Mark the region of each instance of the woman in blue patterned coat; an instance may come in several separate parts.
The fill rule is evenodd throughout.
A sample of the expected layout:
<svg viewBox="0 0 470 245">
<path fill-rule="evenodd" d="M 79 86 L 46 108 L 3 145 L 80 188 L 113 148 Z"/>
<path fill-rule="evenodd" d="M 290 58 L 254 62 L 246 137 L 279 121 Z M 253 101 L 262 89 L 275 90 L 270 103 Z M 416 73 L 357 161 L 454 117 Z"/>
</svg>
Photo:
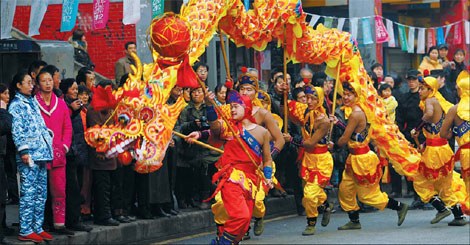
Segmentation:
<svg viewBox="0 0 470 245">
<path fill-rule="evenodd" d="M 20 190 L 19 215 L 20 229 L 18 239 L 22 241 L 30 241 L 38 243 L 47 240 L 53 240 L 52 236 L 43 230 L 44 212 L 45 204 L 47 196 L 47 173 L 46 164 L 53 160 L 52 139 L 52 132 L 47 128 L 39 110 L 38 103 L 31 94 L 33 90 L 33 85 L 31 77 L 25 72 L 20 72 L 14 76 L 9 90 L 13 99 L 9 106 L 9 113 L 13 116 L 12 131 L 13 140 L 17 150 L 16 161 L 19 174 L 20 174 Z"/>
</svg>

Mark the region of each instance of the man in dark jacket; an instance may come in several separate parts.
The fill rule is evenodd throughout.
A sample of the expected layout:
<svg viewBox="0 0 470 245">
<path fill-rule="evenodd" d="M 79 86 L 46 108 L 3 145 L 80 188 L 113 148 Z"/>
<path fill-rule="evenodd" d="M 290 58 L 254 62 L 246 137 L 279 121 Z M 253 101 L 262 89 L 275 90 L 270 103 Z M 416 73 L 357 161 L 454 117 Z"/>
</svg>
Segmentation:
<svg viewBox="0 0 470 245">
<path fill-rule="evenodd" d="M 0 100 L 0 219 L 4 220 L 5 216 L 5 211 L 7 186 L 7 182 L 4 167 L 4 160 L 6 153 L 6 135 L 11 132 L 12 121 L 12 117 L 6 109 L 6 103 Z M 8 228 L 4 224 L 0 224 L 0 243 L 2 243 L 5 235 L 5 228 Z"/>
</svg>

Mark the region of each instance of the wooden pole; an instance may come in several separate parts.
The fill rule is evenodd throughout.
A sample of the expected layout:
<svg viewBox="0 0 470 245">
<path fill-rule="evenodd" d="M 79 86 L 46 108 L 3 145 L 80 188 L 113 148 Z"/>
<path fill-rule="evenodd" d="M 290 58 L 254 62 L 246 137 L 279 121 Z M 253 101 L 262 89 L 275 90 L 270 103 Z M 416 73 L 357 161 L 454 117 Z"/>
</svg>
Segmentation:
<svg viewBox="0 0 470 245">
<path fill-rule="evenodd" d="M 284 25 L 284 30 L 283 55 L 283 69 L 284 83 L 287 87 L 288 88 L 289 86 L 287 82 L 287 62 L 286 33 L 286 28 Z M 288 90 L 285 90 L 283 94 L 283 98 L 284 116 L 284 121 L 283 125 L 284 133 L 288 134 L 288 121 L 287 123 L 288 117 L 288 108 L 287 104 L 288 96 Z"/>
<path fill-rule="evenodd" d="M 226 75 L 227 79 L 231 80 L 231 77 L 229 64 L 226 52 L 225 47 L 224 37 L 222 33 L 219 28 L 219 34 L 221 49 L 224 61 L 226 72 L 227 73 Z"/>
<path fill-rule="evenodd" d="M 335 81 L 335 84 L 334 91 L 332 108 L 331 115 L 334 115 L 335 113 L 337 96 L 338 88 L 340 77 L 340 70 L 341 66 L 339 61 L 338 63 L 337 74 Z M 333 129 L 334 124 L 335 123 L 331 122 L 329 134 L 328 141 L 332 141 L 331 140 Z"/>
<path fill-rule="evenodd" d="M 218 148 L 214 147 L 210 145 L 197 140 L 192 141 L 196 144 L 209 149 L 215 151 L 216 151 L 222 154 L 224 153 L 224 151 Z M 175 131 L 172 133 L 181 138 L 186 139 L 188 136 Z"/>
</svg>

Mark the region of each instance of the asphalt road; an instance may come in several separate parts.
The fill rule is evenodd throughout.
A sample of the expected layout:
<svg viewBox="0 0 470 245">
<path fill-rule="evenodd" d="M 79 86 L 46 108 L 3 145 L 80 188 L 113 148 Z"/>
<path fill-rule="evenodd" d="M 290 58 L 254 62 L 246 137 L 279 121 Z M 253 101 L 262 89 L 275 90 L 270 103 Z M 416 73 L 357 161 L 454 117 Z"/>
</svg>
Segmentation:
<svg viewBox="0 0 470 245">
<path fill-rule="evenodd" d="M 301 216 L 293 215 L 280 217 L 266 221 L 264 234 L 256 238 L 251 232 L 251 240 L 242 241 L 242 244 L 355 244 L 470 244 L 470 225 L 459 227 L 451 227 L 446 224 L 452 220 L 452 215 L 443 220 L 439 223 L 434 225 L 430 225 L 430 221 L 434 216 L 436 211 L 410 210 L 402 226 L 397 227 L 397 215 L 395 211 L 391 210 L 385 210 L 369 213 L 360 213 L 360 219 L 362 226 L 362 230 L 344 231 L 338 231 L 337 227 L 345 224 L 348 220 L 347 214 L 343 212 L 338 211 L 331 216 L 330 224 L 326 227 L 322 227 L 319 223 L 317 226 L 316 234 L 312 236 L 302 236 L 301 234 L 306 224 L 306 218 Z M 211 239 L 215 236 L 215 227 L 214 231 L 202 233 L 186 237 L 159 242 L 158 244 L 209 244 Z"/>
</svg>

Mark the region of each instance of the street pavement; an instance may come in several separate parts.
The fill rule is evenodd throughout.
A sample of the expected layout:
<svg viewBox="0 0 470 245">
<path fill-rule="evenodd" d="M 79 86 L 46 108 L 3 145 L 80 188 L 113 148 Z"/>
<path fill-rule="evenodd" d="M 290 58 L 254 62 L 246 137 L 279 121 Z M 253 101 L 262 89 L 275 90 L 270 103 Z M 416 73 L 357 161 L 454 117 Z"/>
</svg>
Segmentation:
<svg viewBox="0 0 470 245">
<path fill-rule="evenodd" d="M 410 210 L 402 226 L 397 227 L 397 215 L 396 211 L 385 209 L 387 210 L 368 213 L 360 213 L 360 219 L 362 226 L 362 230 L 342 231 L 338 231 L 337 227 L 342 225 L 348 222 L 348 218 L 347 213 L 340 211 L 333 213 L 328 227 L 322 227 L 318 222 L 315 235 L 311 236 L 302 236 L 301 234 L 306 225 L 306 220 L 305 216 L 292 215 L 280 217 L 265 221 L 265 231 L 261 236 L 257 237 L 251 232 L 251 240 L 242 241 L 242 244 L 356 244 L 470 244 L 470 225 L 459 227 L 451 227 L 446 224 L 453 219 L 452 215 L 446 218 L 439 223 L 434 225 L 430 224 L 430 220 L 435 216 L 435 210 Z M 153 244 L 209 244 L 211 239 L 215 237 L 215 227 L 213 231 L 205 232 L 191 236 L 169 240 Z M 410 204 L 411 199 L 404 200 Z"/>
</svg>

